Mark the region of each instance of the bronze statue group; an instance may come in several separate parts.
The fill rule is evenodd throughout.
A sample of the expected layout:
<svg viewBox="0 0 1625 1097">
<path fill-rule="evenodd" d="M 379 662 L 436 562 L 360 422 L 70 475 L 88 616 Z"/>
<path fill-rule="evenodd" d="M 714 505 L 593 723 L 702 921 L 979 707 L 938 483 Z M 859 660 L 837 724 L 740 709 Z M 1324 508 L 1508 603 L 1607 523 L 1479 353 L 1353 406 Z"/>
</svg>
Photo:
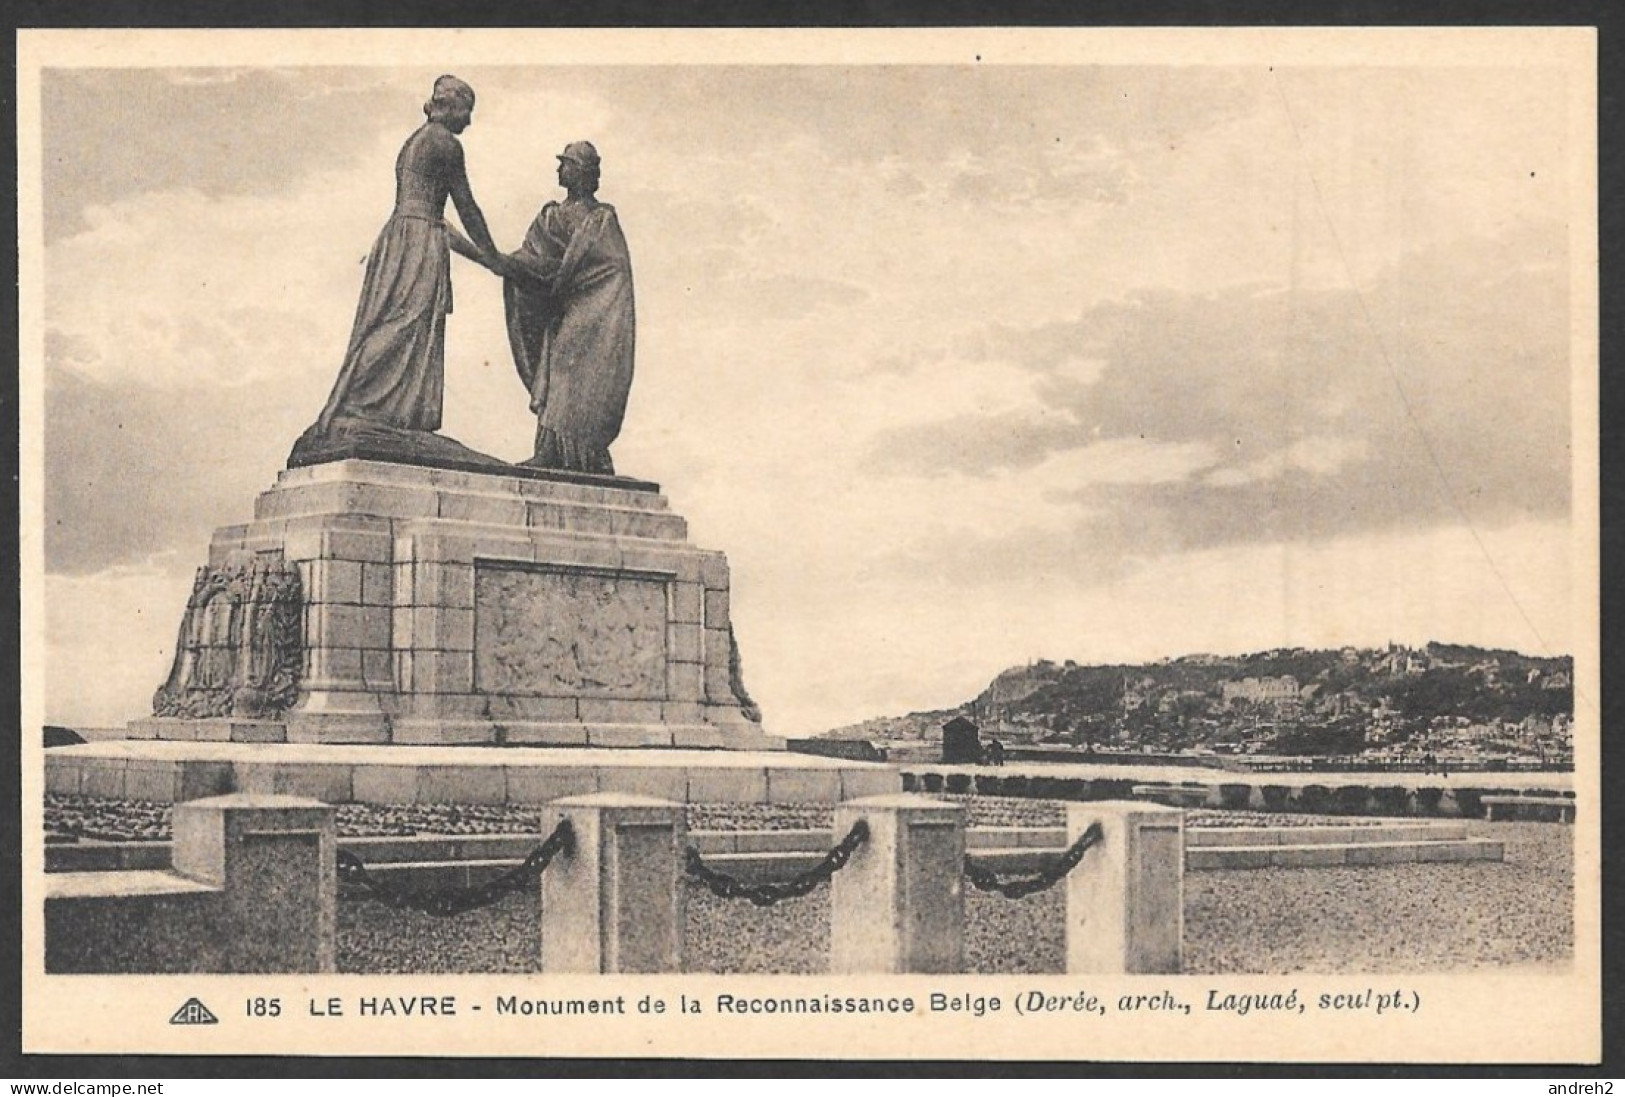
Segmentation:
<svg viewBox="0 0 1625 1097">
<path fill-rule="evenodd" d="M 544 204 L 518 249 L 506 254 L 496 247 L 470 187 L 458 136 L 471 122 L 476 99 L 472 87 L 453 76 L 441 76 L 424 108 L 426 122 L 407 139 L 396 160 L 396 206 L 370 252 L 350 341 L 336 383 L 316 423 L 300 444 L 314 446 L 345 433 L 431 434 L 440 428 L 443 401 L 445 322 L 453 307 L 449 254 L 454 251 L 503 278 L 507 330 L 515 365 L 538 421 L 533 455 L 521 465 L 614 475 L 609 449 L 621 429 L 633 372 L 635 321 L 629 252 L 613 207 L 597 201 L 601 158 L 588 141 L 571 142 L 558 157 L 558 180 L 567 197 Z M 467 235 L 444 222 L 444 205 L 450 198 Z"/>
</svg>

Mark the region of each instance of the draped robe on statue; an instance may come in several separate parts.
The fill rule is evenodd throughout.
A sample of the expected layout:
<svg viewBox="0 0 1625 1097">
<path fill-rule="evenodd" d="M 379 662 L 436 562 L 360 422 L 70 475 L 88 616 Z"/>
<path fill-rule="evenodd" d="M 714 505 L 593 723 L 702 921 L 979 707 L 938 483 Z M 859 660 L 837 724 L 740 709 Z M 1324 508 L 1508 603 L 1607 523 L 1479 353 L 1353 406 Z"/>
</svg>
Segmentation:
<svg viewBox="0 0 1625 1097">
<path fill-rule="evenodd" d="M 452 308 L 449 250 L 443 212 L 453 172 L 461 173 L 461 163 L 445 164 L 455 140 L 425 127 L 403 146 L 396 165 L 397 206 L 371 250 L 345 361 L 319 422 L 326 428 L 339 418 L 354 418 L 405 430 L 436 431 L 441 425 L 444 379 L 445 318 Z"/>
<path fill-rule="evenodd" d="M 506 467 L 504 463 L 436 433 L 441 426 L 444 387 L 446 317 L 452 310 L 449 235 L 444 219 L 445 202 L 467 186 L 462 148 L 450 132 L 432 122 L 419 129 L 404 145 L 396 161 L 396 206 L 370 252 L 348 348 L 336 382 L 319 418 L 296 442 L 287 462 L 290 468 L 353 457 L 413 463 L 449 463 L 455 466 Z M 470 215 L 483 221 L 469 194 L 458 210 L 467 225 Z"/>
<path fill-rule="evenodd" d="M 547 203 L 534 221 L 521 248 L 510 256 L 524 272 L 504 281 L 508 333 L 516 367 L 531 394 L 530 407 L 539 416 L 535 455 L 525 464 L 614 475 L 609 449 L 622 426 L 633 371 L 635 317 L 629 252 L 613 207 L 590 200 Z"/>
</svg>

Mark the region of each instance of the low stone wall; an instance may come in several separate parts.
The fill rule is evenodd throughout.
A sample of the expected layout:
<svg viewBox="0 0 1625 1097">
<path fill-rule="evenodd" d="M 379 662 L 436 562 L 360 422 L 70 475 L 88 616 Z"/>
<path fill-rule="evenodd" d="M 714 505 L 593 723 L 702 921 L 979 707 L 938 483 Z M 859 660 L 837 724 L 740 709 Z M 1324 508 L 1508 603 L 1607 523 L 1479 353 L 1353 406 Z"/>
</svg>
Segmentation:
<svg viewBox="0 0 1625 1097">
<path fill-rule="evenodd" d="M 796 753 L 866 762 L 884 762 L 887 758 L 886 751 L 875 747 L 871 742 L 860 740 L 837 740 L 820 738 L 786 739 L 786 749 Z"/>
<path fill-rule="evenodd" d="M 169 803 L 234 792 L 303 795 L 326 803 L 542 805 L 563 797 L 605 792 L 655 796 L 680 802 L 761 803 L 832 802 L 900 790 L 900 780 L 895 767 L 779 751 L 766 752 L 657 749 L 627 750 L 414 746 L 282 745 L 132 741 L 56 748 L 45 754 L 47 793 Z"/>
<path fill-rule="evenodd" d="M 1216 774 L 1213 779 L 1158 783 L 1132 777 L 1082 776 L 1067 773 L 1011 772 L 995 767 L 944 767 L 900 765 L 903 789 L 928 794 L 969 794 L 1083 802 L 1131 798 L 1159 802 L 1180 801 L 1184 806 L 1241 811 L 1245 810 L 1320 815 L 1483 819 L 1485 796 L 1560 796 L 1573 799 L 1574 791 L 1510 786 L 1505 775 L 1496 776 L 1496 783 L 1455 779 L 1444 785 L 1363 780 L 1332 773 L 1314 776 L 1323 780 L 1283 782 L 1274 774 Z"/>
</svg>

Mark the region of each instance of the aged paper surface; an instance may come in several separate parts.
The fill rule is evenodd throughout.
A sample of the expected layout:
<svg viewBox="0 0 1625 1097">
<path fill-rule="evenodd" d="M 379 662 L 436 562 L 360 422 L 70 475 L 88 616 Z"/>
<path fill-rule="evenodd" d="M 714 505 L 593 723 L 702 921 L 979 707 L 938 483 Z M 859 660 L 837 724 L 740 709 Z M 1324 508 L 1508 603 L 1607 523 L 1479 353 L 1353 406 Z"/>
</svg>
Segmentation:
<svg viewBox="0 0 1625 1097">
<path fill-rule="evenodd" d="M 24 630 L 24 1050 L 34 1052 L 1476 1062 L 1588 1062 L 1600 1056 L 1600 957 L 1595 45 L 1586 29 L 1401 31 L 22 32 L 18 37 Z M 1454 640 L 1574 658 L 1573 959 L 1539 966 L 1474 966 L 1395 970 L 1374 935 L 1369 963 L 1288 974 L 831 976 L 825 975 L 63 975 L 45 973 L 42 724 L 115 727 L 141 715 L 171 653 L 177 615 L 212 528 L 242 522 L 319 406 L 341 358 L 363 257 L 391 202 L 389 166 L 435 76 L 453 71 L 480 94 L 464 143 L 470 179 L 500 247 L 513 248 L 553 185 L 556 151 L 583 137 L 596 142 L 639 269 L 639 374 L 617 467 L 662 482 L 703 543 L 730 553 L 745 665 L 771 731 L 801 736 L 873 716 L 957 705 L 1003 667 L 1034 657 L 1128 663 L 1196 651 Z M 446 433 L 488 452 L 523 450 L 535 425 L 508 368 L 497 284 L 458 259 L 446 359 Z M 910 998 L 898 1015 L 731 1015 L 719 999 Z M 625 1015 L 523 1017 L 498 1010 L 506 1000 L 618 1000 Z M 452 1016 L 362 1016 L 362 999 L 455 999 Z M 1091 325 L 1132 329 L 1127 362 L 1103 360 Z M 1367 991 L 1414 1008 L 1340 1011 L 1317 1003 Z M 1482 306 L 1433 329 L 1429 303 L 1460 297 Z M 1245 994 L 1306 1004 L 1304 1009 L 1208 1009 Z M 1127 1011 L 1123 998 L 1166 994 L 1190 1010 Z M 196 997 L 219 1023 L 170 1023 Z M 1250 498 L 1268 520 L 1224 511 Z"/>
</svg>

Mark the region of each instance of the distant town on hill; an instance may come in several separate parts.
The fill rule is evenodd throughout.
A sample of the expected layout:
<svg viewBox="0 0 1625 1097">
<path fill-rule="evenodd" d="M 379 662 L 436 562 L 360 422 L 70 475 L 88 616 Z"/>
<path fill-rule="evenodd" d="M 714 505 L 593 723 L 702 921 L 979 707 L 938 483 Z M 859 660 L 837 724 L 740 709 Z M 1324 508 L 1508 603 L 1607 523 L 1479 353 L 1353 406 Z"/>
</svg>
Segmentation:
<svg viewBox="0 0 1625 1097">
<path fill-rule="evenodd" d="M 1425 647 L 1344 648 L 1337 650 L 1281 649 L 1240 656 L 1191 655 L 1145 664 L 1091 666 L 1043 660 L 1001 671 L 978 697 L 954 708 L 873 719 L 827 732 L 826 737 L 903 746 L 940 740 L 940 725 L 956 716 L 966 716 L 1006 746 L 1056 746 L 1092 750 L 1247 756 L 1359 756 L 1371 760 L 1416 758 L 1426 754 L 1467 760 L 1500 758 L 1551 765 L 1572 764 L 1573 674 L 1572 657 L 1534 657 L 1510 651 L 1429 642 Z"/>
</svg>

